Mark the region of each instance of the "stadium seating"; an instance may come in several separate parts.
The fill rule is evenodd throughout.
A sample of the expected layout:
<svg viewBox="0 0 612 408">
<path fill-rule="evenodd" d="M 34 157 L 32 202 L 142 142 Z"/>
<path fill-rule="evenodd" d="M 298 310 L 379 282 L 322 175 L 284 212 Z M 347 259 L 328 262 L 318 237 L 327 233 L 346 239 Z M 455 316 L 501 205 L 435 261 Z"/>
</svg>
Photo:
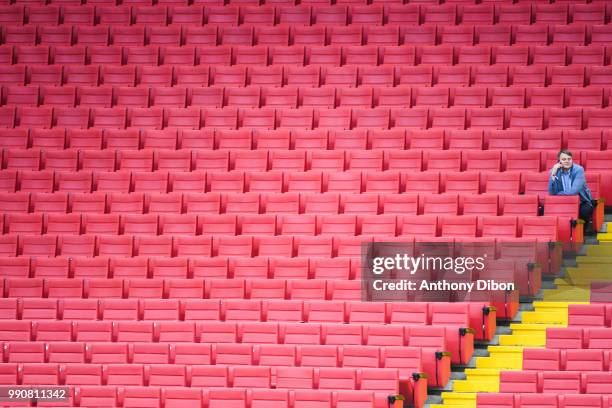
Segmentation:
<svg viewBox="0 0 612 408">
<path fill-rule="evenodd" d="M 16 1 L 0 4 L 0 330 L 3 385 L 69 385 L 69 406 L 193 406 L 371 408 L 388 407 L 387 395 L 403 394 L 411 405 L 423 407 L 429 387 L 445 387 L 450 377 L 450 364 L 467 364 L 477 341 L 493 339 L 496 317 L 512 319 L 518 311 L 517 296 L 534 296 L 542 286 L 542 273 L 557 273 L 561 254 L 547 245 L 550 241 L 583 242 L 577 199 L 547 195 L 547 175 L 560 149 L 572 149 L 575 161 L 586 168 L 588 184 L 598 202 L 594 226 L 602 228 L 604 202 L 612 200 L 610 161 L 610 7 L 606 2 L 338 1 L 148 1 Z M 522 371 L 502 373 L 500 393 L 478 395 L 478 407 L 607 407 L 610 364 L 610 309 L 600 305 L 577 305 L 569 308 L 569 327 L 548 330 L 547 349 L 525 351 Z M 362 244 L 387 241 L 417 246 L 421 241 L 444 242 L 458 254 L 471 241 L 488 243 L 497 260 L 474 277 L 511 276 L 520 287 L 501 302 L 362 302 Z M 540 268 L 523 261 L 525 247 L 538 261 L 547 260 Z"/>
</svg>

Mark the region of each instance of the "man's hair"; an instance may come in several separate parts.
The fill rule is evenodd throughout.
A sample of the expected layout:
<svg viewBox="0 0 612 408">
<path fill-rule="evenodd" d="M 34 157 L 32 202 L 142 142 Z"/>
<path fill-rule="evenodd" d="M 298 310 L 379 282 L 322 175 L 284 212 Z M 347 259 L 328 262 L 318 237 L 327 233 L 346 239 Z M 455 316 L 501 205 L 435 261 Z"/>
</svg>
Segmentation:
<svg viewBox="0 0 612 408">
<path fill-rule="evenodd" d="M 560 150 L 557 155 L 557 159 L 559 160 L 561 155 L 564 154 L 570 157 L 572 157 L 572 155 L 571 151 L 567 150 L 563 149 L 565 150 Z"/>
</svg>

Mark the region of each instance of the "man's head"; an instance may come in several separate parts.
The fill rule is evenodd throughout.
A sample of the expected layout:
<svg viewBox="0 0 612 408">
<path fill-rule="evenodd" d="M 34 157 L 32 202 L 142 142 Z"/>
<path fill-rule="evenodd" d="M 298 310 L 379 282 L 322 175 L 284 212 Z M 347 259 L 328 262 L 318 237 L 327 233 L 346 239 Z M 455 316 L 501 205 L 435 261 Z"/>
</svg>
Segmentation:
<svg viewBox="0 0 612 408">
<path fill-rule="evenodd" d="M 559 162 L 560 163 L 563 170 L 568 170 L 572 167 L 573 163 L 572 153 L 568 150 L 562 150 L 558 153 L 557 157 Z"/>
</svg>

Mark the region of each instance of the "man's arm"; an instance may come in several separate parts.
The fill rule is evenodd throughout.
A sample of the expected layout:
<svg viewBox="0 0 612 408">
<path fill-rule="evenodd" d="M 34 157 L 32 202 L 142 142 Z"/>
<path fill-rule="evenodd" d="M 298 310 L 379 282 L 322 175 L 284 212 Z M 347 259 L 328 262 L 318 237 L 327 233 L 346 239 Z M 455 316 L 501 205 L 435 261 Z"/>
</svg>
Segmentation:
<svg viewBox="0 0 612 408">
<path fill-rule="evenodd" d="M 557 180 L 556 176 L 551 175 L 549 178 L 548 189 L 549 194 L 552 195 L 556 195 L 559 193 L 558 189 Z"/>
<path fill-rule="evenodd" d="M 557 195 L 559 192 L 559 187 L 557 174 L 560 168 L 560 163 L 555 163 L 550 172 L 549 182 L 548 187 L 548 191 L 550 195 Z"/>
</svg>

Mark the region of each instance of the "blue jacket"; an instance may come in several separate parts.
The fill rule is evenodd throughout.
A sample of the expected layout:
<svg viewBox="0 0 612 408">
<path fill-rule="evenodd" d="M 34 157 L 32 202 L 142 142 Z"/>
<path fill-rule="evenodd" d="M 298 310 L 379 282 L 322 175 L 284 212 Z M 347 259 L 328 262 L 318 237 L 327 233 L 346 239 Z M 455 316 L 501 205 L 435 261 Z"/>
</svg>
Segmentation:
<svg viewBox="0 0 612 408">
<path fill-rule="evenodd" d="M 586 183 L 584 171 L 583 167 L 577 164 L 573 164 L 569 171 L 569 175 L 571 182 L 571 189 L 565 192 L 560 177 L 550 177 L 548 188 L 549 194 L 554 195 L 579 195 L 581 203 L 587 202 L 591 205 L 592 195 Z M 558 174 L 564 170 L 558 169 Z"/>
</svg>

